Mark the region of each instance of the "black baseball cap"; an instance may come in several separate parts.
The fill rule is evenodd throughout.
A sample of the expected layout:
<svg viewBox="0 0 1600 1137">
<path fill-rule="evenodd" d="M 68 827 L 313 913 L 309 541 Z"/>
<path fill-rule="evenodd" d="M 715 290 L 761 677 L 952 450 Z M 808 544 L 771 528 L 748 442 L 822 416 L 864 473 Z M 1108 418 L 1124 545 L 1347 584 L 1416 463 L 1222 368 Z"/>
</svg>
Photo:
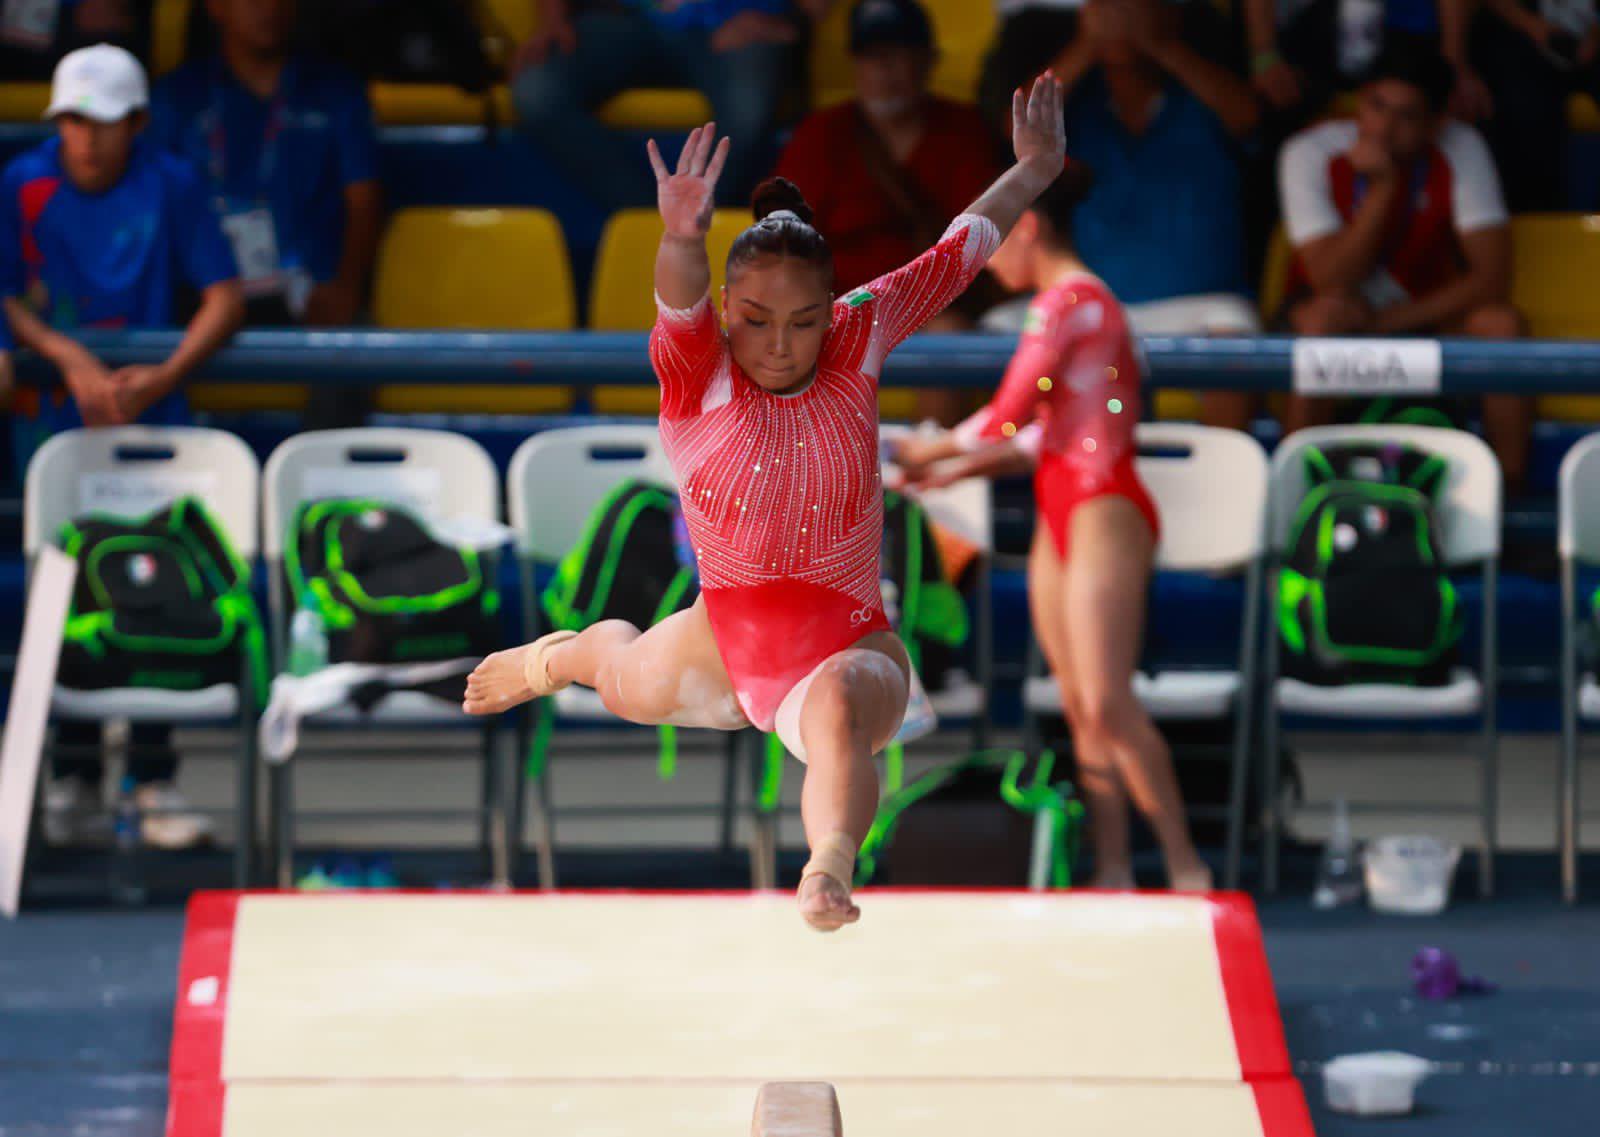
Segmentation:
<svg viewBox="0 0 1600 1137">
<path fill-rule="evenodd" d="M 858 0 L 851 12 L 849 24 L 849 51 L 855 54 L 886 46 L 932 48 L 934 40 L 931 22 L 925 9 L 917 0 Z"/>
</svg>

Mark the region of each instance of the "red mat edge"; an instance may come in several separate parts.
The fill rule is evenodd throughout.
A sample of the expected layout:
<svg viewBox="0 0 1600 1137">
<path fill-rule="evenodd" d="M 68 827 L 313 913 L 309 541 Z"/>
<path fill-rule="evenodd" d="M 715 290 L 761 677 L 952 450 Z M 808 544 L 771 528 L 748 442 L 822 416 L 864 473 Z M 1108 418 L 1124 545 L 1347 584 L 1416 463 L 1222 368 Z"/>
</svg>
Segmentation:
<svg viewBox="0 0 1600 1137">
<path fill-rule="evenodd" d="M 1300 1083 L 1290 1075 L 1282 1078 L 1267 1079 L 1250 1083 L 1250 1087 L 1254 1095 L 1264 1137 L 1315 1137 L 1309 1106 Z"/>
<path fill-rule="evenodd" d="M 245 896 L 306 896 L 301 892 L 265 890 L 209 891 L 193 894 L 187 908 L 170 1061 L 170 1085 L 167 1137 L 220 1137 L 227 1091 L 222 1079 L 222 1057 L 234 931 L 239 903 Z M 1246 894 L 1216 892 L 1205 897 L 1211 902 L 1216 950 L 1243 1080 L 1253 1087 L 1265 1137 L 1313 1137 L 1309 1113 L 1298 1083 L 1290 1075 L 1287 1047 L 1253 902 Z M 547 896 L 551 895 L 745 897 L 760 895 L 747 890 L 691 890 L 673 891 L 607 890 L 440 892 L 421 889 L 320 894 L 347 899 L 386 895 L 473 896 Z M 1041 896 L 1013 889 L 882 888 L 879 893 L 942 893 Z"/>
<path fill-rule="evenodd" d="M 1217 958 L 1243 1080 L 1250 1083 L 1260 1079 L 1289 1077 L 1291 1070 L 1286 1040 L 1262 936 L 1253 901 L 1243 893 L 1212 893 Z"/>
</svg>

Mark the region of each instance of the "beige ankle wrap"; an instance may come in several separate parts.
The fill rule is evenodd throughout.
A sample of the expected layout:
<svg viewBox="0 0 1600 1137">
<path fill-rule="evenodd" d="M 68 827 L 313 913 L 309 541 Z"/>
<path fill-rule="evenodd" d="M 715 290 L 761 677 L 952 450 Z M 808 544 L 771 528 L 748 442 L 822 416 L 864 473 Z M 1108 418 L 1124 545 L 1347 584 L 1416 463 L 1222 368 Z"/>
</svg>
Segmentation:
<svg viewBox="0 0 1600 1137">
<path fill-rule="evenodd" d="M 813 875 L 825 875 L 841 883 L 848 892 L 852 887 L 857 850 L 857 843 L 844 832 L 836 832 L 825 837 L 812 849 L 810 858 L 802 873 L 801 883 Z"/>
</svg>

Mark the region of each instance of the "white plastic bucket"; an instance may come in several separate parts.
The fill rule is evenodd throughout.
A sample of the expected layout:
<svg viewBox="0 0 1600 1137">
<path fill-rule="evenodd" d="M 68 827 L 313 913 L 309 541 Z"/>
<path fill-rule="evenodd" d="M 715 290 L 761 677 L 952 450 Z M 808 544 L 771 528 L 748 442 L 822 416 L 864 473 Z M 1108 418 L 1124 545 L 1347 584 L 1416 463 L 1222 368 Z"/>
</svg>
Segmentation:
<svg viewBox="0 0 1600 1137">
<path fill-rule="evenodd" d="M 1404 1052 L 1385 1051 L 1344 1055 L 1331 1061 L 1323 1068 L 1325 1097 L 1328 1107 L 1338 1112 L 1366 1115 L 1397 1115 L 1412 1112 L 1416 1085 L 1432 1071 L 1433 1065 L 1427 1060 Z"/>
<path fill-rule="evenodd" d="M 1365 850 L 1364 861 L 1367 893 L 1373 908 L 1381 912 L 1424 915 L 1439 913 L 1446 906 L 1455 869 L 1461 854 L 1461 846 L 1428 836 L 1388 836 L 1369 843 Z"/>
</svg>

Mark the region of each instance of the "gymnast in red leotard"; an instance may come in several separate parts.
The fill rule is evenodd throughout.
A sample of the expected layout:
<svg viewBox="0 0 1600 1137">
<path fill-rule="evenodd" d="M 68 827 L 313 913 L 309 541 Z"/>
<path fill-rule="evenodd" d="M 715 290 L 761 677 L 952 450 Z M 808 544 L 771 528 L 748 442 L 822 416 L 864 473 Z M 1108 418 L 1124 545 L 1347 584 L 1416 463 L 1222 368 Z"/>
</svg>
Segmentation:
<svg viewBox="0 0 1600 1137">
<path fill-rule="evenodd" d="M 1130 796 L 1151 823 L 1162 846 L 1172 887 L 1187 890 L 1209 889 L 1212 876 L 1191 842 L 1168 749 L 1133 692 L 1132 679 L 1141 644 L 1146 593 L 1160 527 L 1155 507 L 1136 471 L 1134 429 L 1139 418 L 1143 361 L 1117 298 L 1077 259 L 1070 241 L 1072 209 L 1089 187 L 1089 172 L 1075 162 L 1028 210 L 990 262 L 991 271 L 1009 288 L 1036 291 L 1019 344 L 993 402 L 944 436 L 914 435 L 897 443 L 893 457 L 911 485 L 940 486 L 965 477 L 1033 469 L 1038 521 L 1029 564 L 1029 595 L 1035 629 L 1060 689 L 1089 812 L 1098 887 L 1132 888 L 1128 815 Z"/>
<path fill-rule="evenodd" d="M 884 615 L 878 562 L 883 529 L 876 384 L 886 354 L 964 291 L 1023 212 L 1063 169 L 1064 143 L 1060 85 L 1049 75 L 1013 98 L 1015 164 L 952 223 L 939 243 L 910 264 L 835 301 L 831 257 L 797 188 L 777 178 L 755 192 L 756 221 L 729 250 L 722 322 L 712 301 L 705 238 L 728 142 L 715 143 L 714 123 L 692 132 L 672 174 L 650 143 L 665 230 L 654 267 L 659 317 L 650 338 L 650 357 L 662 389 L 660 433 L 675 472 L 703 587 L 696 605 L 642 632 L 624 621 L 605 621 L 576 634 L 562 631 L 486 659 L 469 678 L 464 706 L 471 713 L 494 713 L 577 682 L 595 688 L 612 712 L 637 723 L 774 730 L 807 766 L 801 806 L 811 857 L 798 890 L 801 913 L 812 926 L 831 931 L 859 917 L 850 895 L 856 852 L 876 813 L 879 784 L 870 758 L 893 739 L 905 716 L 912 675 L 904 648 Z"/>
</svg>

